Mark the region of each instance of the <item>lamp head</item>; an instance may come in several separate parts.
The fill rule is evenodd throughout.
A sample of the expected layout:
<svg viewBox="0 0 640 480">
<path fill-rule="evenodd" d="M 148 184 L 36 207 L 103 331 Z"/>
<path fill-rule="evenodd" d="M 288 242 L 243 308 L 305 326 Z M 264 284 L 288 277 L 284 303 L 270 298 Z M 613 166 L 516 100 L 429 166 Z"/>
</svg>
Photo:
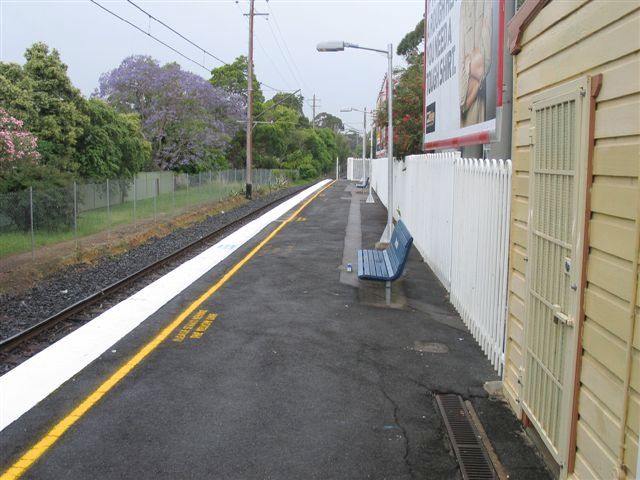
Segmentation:
<svg viewBox="0 0 640 480">
<path fill-rule="evenodd" d="M 317 50 L 321 52 L 331 52 L 344 51 L 345 45 L 345 41 L 327 41 L 325 42 L 321 42 L 317 44 Z"/>
</svg>

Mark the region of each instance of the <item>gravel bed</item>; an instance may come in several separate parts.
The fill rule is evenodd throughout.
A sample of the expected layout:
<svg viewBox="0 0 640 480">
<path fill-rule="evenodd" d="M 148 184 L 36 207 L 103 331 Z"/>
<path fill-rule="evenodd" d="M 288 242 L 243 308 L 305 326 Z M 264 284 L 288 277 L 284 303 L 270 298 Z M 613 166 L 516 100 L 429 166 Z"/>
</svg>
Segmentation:
<svg viewBox="0 0 640 480">
<path fill-rule="evenodd" d="M 164 257 L 200 238 L 235 221 L 269 203 L 303 189 L 305 187 L 292 187 L 259 197 L 228 212 L 206 218 L 201 222 L 186 228 L 179 229 L 162 238 L 154 238 L 122 254 L 103 258 L 93 265 L 77 265 L 71 266 L 42 281 L 26 293 L 13 296 L 0 294 L 0 339 L 7 338 L 52 315 L 123 278 Z"/>
</svg>

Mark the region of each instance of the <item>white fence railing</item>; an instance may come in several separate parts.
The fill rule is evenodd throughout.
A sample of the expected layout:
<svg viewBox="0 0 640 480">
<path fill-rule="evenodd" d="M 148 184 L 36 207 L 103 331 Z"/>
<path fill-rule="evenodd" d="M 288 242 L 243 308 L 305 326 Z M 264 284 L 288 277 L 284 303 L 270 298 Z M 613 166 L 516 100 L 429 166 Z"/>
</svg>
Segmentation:
<svg viewBox="0 0 640 480">
<path fill-rule="evenodd" d="M 504 359 L 504 341 L 506 317 L 511 176 L 511 161 L 466 159 L 448 153 L 410 156 L 403 161 L 394 161 L 393 207 L 394 217 L 403 219 L 414 238 L 414 245 L 450 293 L 451 302 L 498 372 L 502 374 Z M 372 185 L 384 205 L 387 206 L 387 159 L 374 159 L 372 166 Z"/>
<path fill-rule="evenodd" d="M 347 160 L 347 179 L 351 181 L 362 181 L 371 176 L 371 163 L 370 159 L 357 158 L 349 157 Z"/>
</svg>

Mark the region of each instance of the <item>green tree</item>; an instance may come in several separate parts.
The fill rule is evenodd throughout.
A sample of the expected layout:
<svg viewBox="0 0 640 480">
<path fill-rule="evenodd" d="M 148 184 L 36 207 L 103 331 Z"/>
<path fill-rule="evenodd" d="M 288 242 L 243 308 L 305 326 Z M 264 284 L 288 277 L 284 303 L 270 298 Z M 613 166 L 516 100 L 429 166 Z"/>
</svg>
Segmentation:
<svg viewBox="0 0 640 480">
<path fill-rule="evenodd" d="M 23 68 L 27 80 L 23 82 L 31 95 L 36 114 L 25 118 L 26 126 L 39 138 L 39 150 L 42 155 L 42 161 L 63 171 L 73 172 L 79 168 L 74 158 L 76 144 L 88 123 L 88 118 L 83 112 L 84 99 L 77 88 L 73 86 L 67 74 L 67 66 L 61 61 L 59 53 L 56 49 L 50 50 L 45 43 L 37 43 L 25 51 L 26 62 Z M 12 110 L 13 105 L 8 105 L 8 110 Z"/>
<path fill-rule="evenodd" d="M 69 176 L 52 167 L 40 164 L 40 155 L 36 150 L 38 139 L 24 128 L 24 122 L 8 114 L 4 109 L 0 108 L 0 192 L 4 198 L 3 208 L 0 214 L 11 219 L 20 228 L 25 231 L 29 230 L 31 214 L 38 228 L 55 229 L 69 226 L 72 216 L 73 204 L 68 187 Z M 31 200 L 24 190 L 33 186 L 33 204 L 35 208 L 31 209 Z"/>
<path fill-rule="evenodd" d="M 344 125 L 338 117 L 326 113 L 316 116 L 316 129 L 312 129 L 309 121 L 303 113 L 303 96 L 279 92 L 266 102 L 260 91 L 254 106 L 254 119 L 260 121 L 253 126 L 253 152 L 254 166 L 258 168 L 285 168 L 298 169 L 302 178 L 309 179 L 314 178 L 333 169 L 336 156 L 345 161 L 350 152 L 349 142 L 342 133 Z M 243 95 L 246 103 L 246 57 L 239 57 L 234 63 L 213 70 L 211 83 L 232 93 Z M 236 134 L 225 152 L 227 159 L 236 167 L 244 168 L 246 155 L 246 131 L 242 130 Z M 259 92 L 259 84 L 254 73 L 254 88 Z"/>
<path fill-rule="evenodd" d="M 79 167 L 78 173 L 83 177 L 98 179 L 121 177 L 130 178 L 145 167 L 150 167 L 150 161 L 151 145 L 144 138 L 138 116 L 134 114 L 120 114 L 112 107 L 99 99 L 90 99 L 86 105 L 86 112 L 90 119 L 90 123 L 85 129 L 79 140 L 77 156 Z"/>
<path fill-rule="evenodd" d="M 238 56 L 233 63 L 214 68 L 211 72 L 212 75 L 209 81 L 212 85 L 227 91 L 241 96 L 246 106 L 247 98 L 248 60 L 246 56 Z M 265 100 L 254 70 L 253 79 L 253 88 L 254 104 L 262 104 Z"/>
<path fill-rule="evenodd" d="M 23 120 L 30 126 L 37 116 L 37 109 L 33 97 L 33 83 L 19 64 L 13 63 L 0 63 L 0 105 L 4 108 L 12 115 Z"/>
<path fill-rule="evenodd" d="M 336 156 L 340 158 L 340 162 L 346 162 L 346 160 L 349 156 L 353 156 L 353 148 L 350 144 L 348 138 L 343 134 L 335 134 L 336 147 L 337 153 L 336 151 Z"/>
<path fill-rule="evenodd" d="M 399 55 L 404 55 L 407 61 L 407 67 L 399 71 L 394 88 L 393 117 L 394 137 L 394 154 L 399 157 L 422 152 L 423 102 L 423 56 L 419 48 L 424 37 L 424 23 L 422 19 L 412 32 L 407 33 L 399 45 L 397 51 Z M 377 125 L 383 127 L 388 126 L 388 119 L 386 102 L 384 102 L 377 114 Z"/>
<path fill-rule="evenodd" d="M 230 64 L 215 68 L 211 72 L 212 75 L 209 81 L 212 85 L 228 92 L 232 94 L 239 95 L 242 99 L 245 109 L 248 103 L 247 88 L 248 66 L 248 60 L 246 56 L 239 56 Z M 236 168 L 243 168 L 246 161 L 246 129 L 240 128 L 230 141 L 224 152 L 228 164 Z M 261 89 L 254 68 L 253 80 L 254 104 L 254 115 L 261 113 L 263 109 L 264 96 Z"/>
<path fill-rule="evenodd" d="M 283 92 L 279 92 L 274 95 L 269 102 L 287 107 L 297 112 L 299 116 L 304 116 L 303 109 L 304 102 L 304 98 L 300 95 L 295 95 Z M 265 104 L 265 109 L 267 106 Z"/>
<path fill-rule="evenodd" d="M 320 128 L 328 128 L 336 132 L 342 132 L 344 129 L 344 125 L 341 119 L 331 114 L 324 112 L 320 112 L 322 113 L 317 114 L 314 120 L 315 125 Z"/>
<path fill-rule="evenodd" d="M 403 38 L 398 45 L 397 50 L 397 54 L 406 57 L 416 53 L 419 49 L 418 47 L 421 45 L 424 39 L 424 18 L 418 23 L 413 31 L 407 33 Z"/>
<path fill-rule="evenodd" d="M 162 66 L 152 57 L 136 55 L 125 58 L 119 67 L 101 76 L 99 89 L 95 94 L 123 113 L 137 113 L 140 117 L 145 138 L 151 142 L 153 163 L 159 168 L 191 172 L 201 171 L 217 161 L 218 152 L 226 147 L 233 136 L 240 128 L 238 121 L 243 117 L 242 97 L 214 86 L 199 76 L 181 69 L 179 65 L 172 63 Z"/>
<path fill-rule="evenodd" d="M 262 123 L 256 124 L 254 131 L 254 155 L 256 168 L 278 168 L 282 160 L 290 150 L 292 144 L 291 139 L 298 126 L 299 115 L 297 111 L 281 104 L 271 108 L 275 103 L 272 98 L 265 105 L 265 113 L 260 117 L 260 121 L 265 121 L 270 123 Z"/>
</svg>

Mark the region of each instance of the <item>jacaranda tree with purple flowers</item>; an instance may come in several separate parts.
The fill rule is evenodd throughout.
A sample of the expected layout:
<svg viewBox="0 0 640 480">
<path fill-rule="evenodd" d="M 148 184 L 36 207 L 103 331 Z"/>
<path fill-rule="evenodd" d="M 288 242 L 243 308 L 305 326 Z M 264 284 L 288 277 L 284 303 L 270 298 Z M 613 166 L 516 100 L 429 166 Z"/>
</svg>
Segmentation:
<svg viewBox="0 0 640 480">
<path fill-rule="evenodd" d="M 182 70 L 179 65 L 173 63 L 162 66 L 153 57 L 137 55 L 126 58 L 119 67 L 101 76 L 98 89 L 94 95 L 105 100 L 122 113 L 136 112 L 141 119 L 143 132 L 152 147 L 152 160 L 158 168 L 166 170 L 195 171 L 207 169 L 221 160 L 221 153 L 238 130 L 245 115 L 241 96 L 215 87 L 198 75 Z"/>
</svg>

